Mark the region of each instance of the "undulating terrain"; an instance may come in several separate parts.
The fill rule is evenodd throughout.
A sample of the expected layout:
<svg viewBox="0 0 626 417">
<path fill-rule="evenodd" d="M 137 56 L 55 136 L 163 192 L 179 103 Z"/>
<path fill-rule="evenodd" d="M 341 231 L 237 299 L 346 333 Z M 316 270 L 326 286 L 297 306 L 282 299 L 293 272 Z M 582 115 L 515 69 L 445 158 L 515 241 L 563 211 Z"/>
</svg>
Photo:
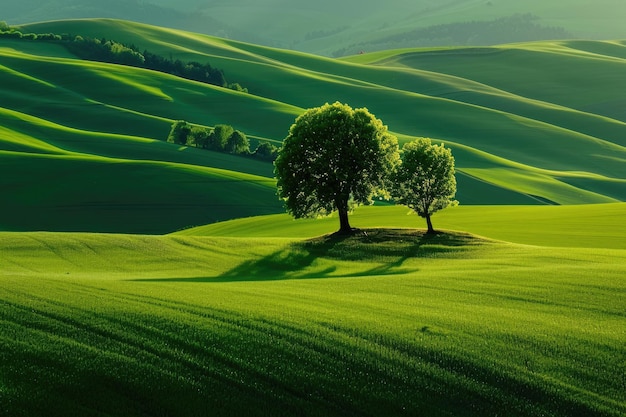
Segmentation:
<svg viewBox="0 0 626 417">
<path fill-rule="evenodd" d="M 176 60 L 205 62 L 224 71 L 225 78 L 248 89 L 248 94 L 141 68 L 81 60 L 58 41 L 0 39 L 0 416 L 52 416 L 243 416 L 623 416 L 626 406 L 626 41 L 543 41 L 483 47 L 408 48 L 353 55 L 336 59 L 120 20 L 84 19 L 22 25 L 22 33 L 50 33 L 115 40 Z M 271 162 L 166 143 L 172 123 L 181 119 L 206 128 L 225 123 L 246 133 L 253 144 L 264 140 L 279 145 L 296 117 L 308 108 L 335 101 L 370 109 L 402 143 L 424 135 L 451 148 L 456 161 L 459 205 L 436 214 L 432 221 L 441 234 L 425 236 L 423 221 L 405 208 L 382 203 L 356 209 L 350 220 L 360 231 L 349 237 L 336 236 L 337 218 L 291 220 L 277 198 Z"/>
<path fill-rule="evenodd" d="M 3 95 L 0 147 L 3 153 L 3 188 L 6 202 L 1 209 L 3 230 L 58 230 L 162 233 L 227 219 L 282 212 L 274 192 L 272 164 L 163 143 L 173 121 L 182 119 L 203 126 L 228 123 L 251 137 L 281 143 L 295 117 L 308 108 L 335 101 L 370 109 L 402 142 L 421 135 L 446 143 L 453 151 L 458 171 L 458 200 L 463 204 L 576 204 L 622 202 L 626 196 L 624 168 L 626 136 L 626 46 L 621 42 L 545 42 L 464 49 L 407 50 L 361 55 L 338 60 L 121 21 L 103 20 L 80 20 L 24 26 L 24 33 L 65 33 L 111 39 L 181 60 L 206 62 L 223 70 L 227 79 L 249 89 L 247 94 L 138 68 L 77 60 L 62 45 L 43 41 L 3 40 L 0 49 Z"/>
<path fill-rule="evenodd" d="M 486 0 L 389 0 L 384 2 L 369 0 L 318 1 L 294 0 L 229 0 L 110 0 L 106 2 L 95 0 L 23 0 L 5 3 L 0 11 L 0 19 L 13 25 L 50 20 L 86 18 L 114 18 L 185 30 L 270 46 L 293 49 L 328 56 L 342 56 L 364 51 L 368 52 L 405 47 L 454 45 L 461 46 L 493 45 L 514 42 L 553 39 L 626 39 L 626 31 L 623 21 L 626 11 L 626 4 L 620 0 L 597 0 L 592 3 L 581 0 L 538 1 Z"/>
</svg>

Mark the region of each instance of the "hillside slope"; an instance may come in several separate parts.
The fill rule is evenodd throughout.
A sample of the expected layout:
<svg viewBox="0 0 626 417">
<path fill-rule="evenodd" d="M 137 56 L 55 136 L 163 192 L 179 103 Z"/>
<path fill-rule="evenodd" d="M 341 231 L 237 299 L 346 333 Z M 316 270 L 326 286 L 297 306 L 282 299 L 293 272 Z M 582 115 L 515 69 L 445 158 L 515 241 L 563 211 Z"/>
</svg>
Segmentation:
<svg viewBox="0 0 626 417">
<path fill-rule="evenodd" d="M 451 146 L 456 159 L 459 185 L 458 199 L 464 204 L 570 204 L 615 202 L 626 200 L 626 122 L 620 109 L 626 108 L 626 46 L 619 42 L 557 42 L 508 45 L 486 49 L 405 50 L 363 55 L 338 60 L 122 21 L 98 19 L 42 23 L 24 26 L 22 30 L 38 33 L 70 33 L 131 43 L 155 53 L 183 60 L 206 62 L 225 71 L 227 79 L 249 88 L 250 95 L 142 69 L 77 60 L 61 44 L 0 39 L 0 79 L 5 99 L 0 110 L 0 149 L 4 151 L 2 169 L 6 179 L 2 189 L 7 202 L 2 215 L 4 230 L 24 229 L 165 232 L 224 219 L 281 212 L 281 205 L 274 195 L 271 164 L 163 143 L 172 121 L 182 119 L 207 127 L 226 122 L 256 139 L 282 141 L 295 117 L 307 108 L 338 100 L 356 107 L 367 107 L 404 141 L 424 135 Z M 61 186 L 66 194 L 40 193 L 42 177 L 52 182 L 63 176 L 31 169 L 50 165 L 51 160 L 60 161 L 55 169 L 72 173 L 76 157 L 86 163 L 110 164 L 117 173 L 118 159 L 154 171 L 148 175 L 164 188 L 144 189 L 142 199 L 123 202 L 130 195 L 138 195 L 125 174 L 104 174 L 99 198 L 86 194 L 78 182 L 65 179 L 50 189 Z M 223 192 L 225 184 L 205 178 L 217 175 L 215 169 L 230 171 L 228 192 Z M 57 207 L 46 214 L 47 221 L 30 224 L 27 219 L 43 207 Z M 162 179 L 174 172 L 188 179 L 182 181 L 195 186 L 181 187 Z M 135 218 L 149 206 L 152 227 L 139 226 Z M 78 212 L 90 219 L 77 228 L 73 216 Z M 590 72 L 599 74 L 592 85 L 583 81 Z M 170 211 L 174 201 L 186 207 Z M 14 178 L 25 178 L 18 189 Z M 71 196 L 67 205 L 58 198 Z"/>
<path fill-rule="evenodd" d="M 325 237 L 303 241 L 284 238 L 150 236 L 80 233 L 0 233 L 0 398 L 4 415 L 49 416 L 199 416 L 403 416 L 410 415 L 482 417 L 508 416 L 621 417 L 626 411 L 623 384 L 625 347 L 624 312 L 626 250 L 529 246 L 497 242 L 460 232 L 427 237 L 415 231 L 371 231 L 367 236 Z"/>
<path fill-rule="evenodd" d="M 457 45 L 491 45 L 511 42 L 559 39 L 620 39 L 626 37 L 623 21 L 626 10 L 626 4 L 619 0 L 598 0 L 592 4 L 582 0 L 561 0 L 557 2 L 501 0 L 442 0 L 435 2 L 428 0 L 388 0 L 384 2 L 369 0 L 319 1 L 249 0 L 214 1 L 204 0 L 155 0 L 129 1 L 115 0 L 105 3 L 95 0 L 24 0 L 3 5 L 1 19 L 13 24 L 55 19 L 98 18 L 120 18 L 155 25 L 188 30 L 232 39 L 332 56 L 344 55 L 362 50 L 372 51 L 403 47 Z"/>
</svg>

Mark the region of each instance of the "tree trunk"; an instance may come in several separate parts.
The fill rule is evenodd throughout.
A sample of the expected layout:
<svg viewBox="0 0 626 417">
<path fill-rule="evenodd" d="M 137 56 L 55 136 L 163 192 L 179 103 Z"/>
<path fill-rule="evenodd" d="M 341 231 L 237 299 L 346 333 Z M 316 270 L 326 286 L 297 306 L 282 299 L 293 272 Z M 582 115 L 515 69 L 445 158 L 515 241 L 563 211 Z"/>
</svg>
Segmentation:
<svg viewBox="0 0 626 417">
<path fill-rule="evenodd" d="M 344 207 L 338 207 L 339 218 L 340 222 L 340 228 L 339 233 L 344 234 L 348 234 L 352 232 L 352 229 L 349 223 L 347 207 L 343 206 Z"/>
<path fill-rule="evenodd" d="M 426 214 L 425 218 L 426 218 L 427 225 L 428 229 L 427 230 L 427 234 L 434 234 L 435 232 L 434 228 L 433 227 L 430 215 Z"/>
</svg>

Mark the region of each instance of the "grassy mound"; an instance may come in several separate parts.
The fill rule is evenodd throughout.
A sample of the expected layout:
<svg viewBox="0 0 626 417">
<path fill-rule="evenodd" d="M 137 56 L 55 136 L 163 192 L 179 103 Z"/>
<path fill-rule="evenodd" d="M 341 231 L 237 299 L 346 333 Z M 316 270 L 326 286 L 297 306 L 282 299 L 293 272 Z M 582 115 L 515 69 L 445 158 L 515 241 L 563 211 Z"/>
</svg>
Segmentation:
<svg viewBox="0 0 626 417">
<path fill-rule="evenodd" d="M 433 220 L 435 228 L 468 232 L 489 238 L 524 244 L 557 247 L 589 247 L 626 249 L 626 243 L 623 238 L 626 231 L 623 219 L 626 214 L 626 204 L 622 203 L 609 204 L 564 206 L 460 206 L 444 210 L 435 214 Z M 321 234 L 331 233 L 338 229 L 338 219 L 334 217 L 295 220 L 287 214 L 272 215 L 239 219 L 186 229 L 175 234 L 183 236 L 222 236 L 257 237 L 261 238 L 285 236 L 293 238 L 312 238 Z M 375 207 L 358 207 L 351 216 L 351 223 L 358 228 L 425 228 L 425 221 L 405 207 L 398 206 Z"/>
</svg>

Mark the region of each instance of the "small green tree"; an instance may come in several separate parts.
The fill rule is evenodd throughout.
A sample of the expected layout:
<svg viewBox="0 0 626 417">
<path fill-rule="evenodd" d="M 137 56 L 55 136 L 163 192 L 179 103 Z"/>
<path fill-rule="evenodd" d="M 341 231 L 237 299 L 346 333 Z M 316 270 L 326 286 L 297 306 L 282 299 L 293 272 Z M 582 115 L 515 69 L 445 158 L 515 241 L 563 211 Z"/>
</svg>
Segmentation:
<svg viewBox="0 0 626 417">
<path fill-rule="evenodd" d="M 276 158 L 278 151 L 278 147 L 277 147 L 269 142 L 263 141 L 258 144 L 257 147 L 253 153 L 254 157 L 259 159 L 268 161 L 272 161 Z"/>
<path fill-rule="evenodd" d="M 228 138 L 225 147 L 225 151 L 230 153 L 237 154 L 250 154 L 250 146 L 249 141 L 245 134 L 236 129 Z"/>
<path fill-rule="evenodd" d="M 238 83 L 231 83 L 226 86 L 231 89 L 239 92 L 248 93 L 248 89 L 243 87 Z"/>
<path fill-rule="evenodd" d="M 352 205 L 369 204 L 376 193 L 384 193 L 385 180 L 399 160 L 397 138 L 387 132 L 387 128 L 365 108 L 354 110 L 346 104 L 336 103 L 310 109 L 296 119 L 283 143 L 275 162 L 275 173 L 277 180 L 279 198 L 284 200 L 287 211 L 297 218 L 327 215 L 336 210 L 339 214 L 340 226 L 339 233 L 350 233 L 352 230 L 349 223 L 348 214 Z"/>
<path fill-rule="evenodd" d="M 391 177 L 392 184 L 391 193 L 396 202 L 407 206 L 414 211 L 421 217 L 425 218 L 427 223 L 427 233 L 435 233 L 431 219 L 432 214 L 444 208 L 458 204 L 453 198 L 456 192 L 456 184 L 454 162 L 451 150 L 443 145 L 433 145 L 429 138 L 422 138 L 405 144 L 402 149 L 401 156 L 402 162 L 393 173 Z"/>
<path fill-rule="evenodd" d="M 217 124 L 214 128 L 209 138 L 208 142 L 208 149 L 219 151 L 223 151 L 226 146 L 228 138 L 233 134 L 234 130 L 232 126 L 221 124 Z"/>
<path fill-rule="evenodd" d="M 192 125 L 185 121 L 181 120 L 177 121 L 173 124 L 167 139 L 167 142 L 173 143 L 181 145 L 186 145 L 189 137 L 192 130 Z"/>
<path fill-rule="evenodd" d="M 188 138 L 187 144 L 198 148 L 207 149 L 209 142 L 209 137 L 211 133 L 210 129 L 204 127 L 198 126 L 194 126 L 191 130 L 189 140 Z"/>
</svg>

